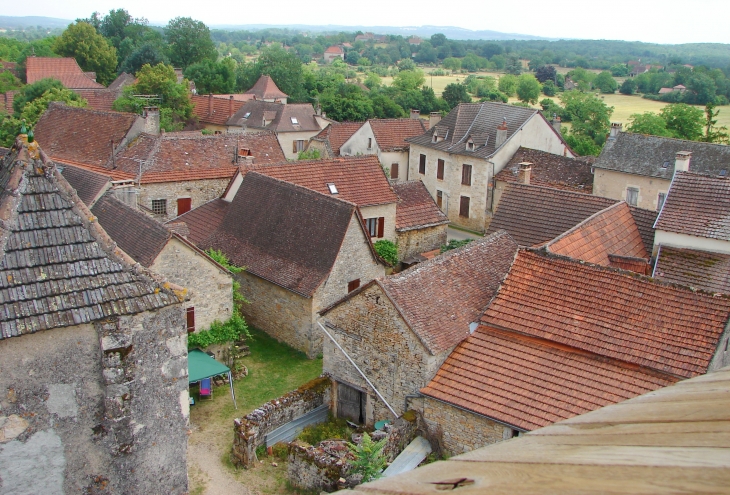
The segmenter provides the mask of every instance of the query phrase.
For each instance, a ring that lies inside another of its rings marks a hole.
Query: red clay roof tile
[[[730,294],[730,254],[716,253],[696,250],[676,248],[660,244],[653,276],[664,281],[717,293]]]
[[[199,121],[203,123],[219,125],[223,126],[230,117],[243,106],[246,100],[242,99],[230,98],[231,95],[192,95],[191,100],[194,106],[193,114],[197,116]]]
[[[330,150],[334,156],[339,156],[341,146],[358,130],[362,127],[363,123],[353,122],[332,122],[323,130],[311,139],[321,140],[329,143]]]
[[[255,96],[258,100],[286,98],[289,97],[279,89],[271,77],[267,75],[262,75],[257,81],[252,88],[245,92],[244,94]]]
[[[167,223],[184,223],[189,231],[186,237],[195,245],[199,245],[213,233],[219,226],[227,212],[231,203],[219,198],[208,202],[172,220]]]
[[[64,86],[70,89],[95,88],[101,89],[105,87],[102,84],[98,83],[82,71],[75,59],[71,57],[61,58],[39,57],[28,57],[26,60],[26,73],[27,83],[31,84],[45,78],[53,78],[61,81]]]
[[[399,199],[396,210],[396,231],[406,231],[428,226],[432,226],[449,223],[448,217],[442,212],[428,192],[424,184],[420,181],[409,181],[396,183],[393,188]]]
[[[111,177],[106,174],[102,174],[87,169],[65,164],[62,169],[58,167],[64,177],[68,182],[76,191],[80,199],[89,207],[99,196],[101,192],[105,190],[111,185]]]
[[[386,152],[408,150],[410,144],[404,140],[412,137],[419,136],[427,131],[422,119],[407,119],[372,119],[368,121],[375,137],[375,140],[380,150]]]
[[[518,182],[519,164],[523,162],[532,163],[530,184],[539,186],[556,188],[591,194],[593,187],[593,175],[591,171],[591,161],[584,158],[576,159],[532,149],[520,147],[507,164],[495,177],[496,181],[513,182]]]

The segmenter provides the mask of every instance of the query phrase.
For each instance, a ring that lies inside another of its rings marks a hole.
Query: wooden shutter
[[[440,159],[438,159],[437,164],[437,179],[442,180],[443,180],[444,176],[444,160]]]
[[[443,209],[443,192],[441,191],[437,191],[437,199],[436,197],[437,206],[441,209]]]
[[[466,196],[461,196],[460,199],[460,208],[459,215],[466,218],[469,218],[469,214],[470,198]]]
[[[462,169],[462,185],[471,185],[472,166],[471,165],[463,164]]]
[[[360,284],[360,279],[356,279],[349,282],[348,283],[348,293],[351,292],[356,289],[359,288]]]
[[[293,152],[296,153],[298,152],[297,145],[297,141],[295,140],[292,142],[293,146]]]
[[[393,163],[391,166],[391,179],[397,179],[399,176],[399,164],[397,163]]]
[[[190,307],[186,309],[187,327],[187,333],[191,333],[195,332],[195,312],[194,307]]]
[[[177,214],[178,216],[183,214],[191,210],[191,202],[192,202],[191,198],[178,198],[177,201]]]
[[[420,154],[419,161],[419,173],[421,174],[425,174],[426,172],[426,155],[422,154]]]
[[[384,235],[384,217],[379,217],[378,220],[378,226],[377,237],[381,239]]]

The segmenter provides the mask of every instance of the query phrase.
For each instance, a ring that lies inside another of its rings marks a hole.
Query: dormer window
[[[298,119],[294,117],[291,117],[290,119],[292,124],[295,125],[299,125]]]
[[[244,119],[248,119],[250,117],[251,113],[252,112],[246,112],[243,116]]]
[[[474,151],[474,147],[475,148],[473,140],[471,138],[467,141],[466,146],[466,150],[469,151]]]
[[[725,177],[727,174],[727,169],[724,169],[720,170],[720,171],[719,175]]]
[[[327,183],[327,187],[328,187],[330,193],[334,195],[334,194],[338,194],[338,191],[334,183]]]
[[[664,161],[662,165],[662,168],[668,168],[670,163],[669,161]]]

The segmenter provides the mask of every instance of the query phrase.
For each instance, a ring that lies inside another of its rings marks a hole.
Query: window
[[[391,166],[391,179],[398,179],[399,175],[399,164],[397,163],[393,163]]]
[[[466,218],[469,218],[469,216],[470,198],[467,196],[461,196],[460,199],[460,205],[459,216]]]
[[[327,183],[328,188],[330,193],[333,194],[338,194],[338,189],[337,189],[335,184],[333,183]]]
[[[466,150],[469,151],[474,151],[474,143],[472,139],[471,138],[467,141],[466,146]]]
[[[626,197],[626,201],[629,205],[636,206],[637,206],[638,202],[638,200],[639,188],[629,187],[627,189]]]
[[[349,282],[348,283],[348,288],[347,286],[348,293],[353,291],[360,287],[360,279],[356,279]]]
[[[463,164],[462,169],[462,175],[461,184],[464,185],[471,185],[472,169],[472,165]]]
[[[191,333],[195,332],[195,312],[194,307],[190,307],[186,309],[187,329],[187,333]]]
[[[243,116],[244,119],[248,119],[250,117],[251,113],[252,112],[246,112]]]
[[[666,198],[666,193],[660,193],[662,192],[658,193],[657,207],[657,211],[661,211],[662,208]]]
[[[152,210],[153,214],[162,215],[167,215],[167,210],[166,199],[157,199],[152,201]]]
[[[293,143],[293,152],[297,153],[303,151],[304,151],[304,145],[305,141],[303,140],[294,140]]]
[[[367,149],[372,149],[372,138],[368,138],[368,142]]]
[[[426,155],[422,154],[420,154],[419,159],[419,174],[425,174],[426,172]]]
[[[292,124],[295,125],[299,125],[298,119],[294,117],[291,117],[290,119]]]
[[[445,163],[444,165],[444,160],[440,159],[438,159],[437,164],[437,174],[436,178],[439,180],[443,180],[444,178],[444,169]]]
[[[365,220],[366,224],[366,228],[371,238],[382,238],[384,230],[384,217],[379,217],[377,218],[370,218]]]
[[[443,210],[443,191],[437,190],[436,201],[438,207]]]
[[[192,202],[191,198],[178,198],[177,201],[177,215],[181,215],[191,210],[191,202]]]

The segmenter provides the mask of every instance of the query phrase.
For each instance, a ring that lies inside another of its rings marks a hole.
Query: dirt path
[[[201,495],[251,495],[251,491],[234,477],[222,463],[224,451],[214,439],[207,439],[198,431],[194,431],[189,438],[188,451],[188,460],[191,491],[200,486],[197,493]]]

